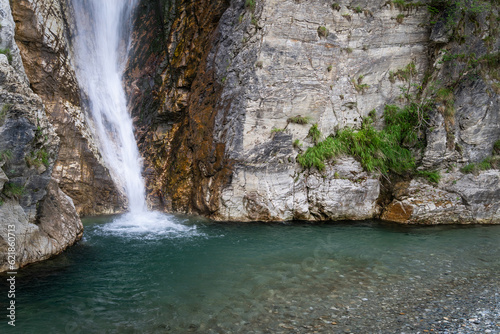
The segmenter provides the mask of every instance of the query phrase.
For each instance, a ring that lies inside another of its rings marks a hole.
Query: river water
[[[158,213],[153,227],[143,223],[137,224],[132,216],[94,218],[85,220],[85,235],[82,241],[64,253],[50,260],[23,268],[17,278],[17,319],[15,332],[20,333],[372,333],[463,333],[500,333],[499,285],[500,263],[500,226],[438,227],[403,227],[374,221],[324,224],[262,224],[214,223],[195,217],[163,216]]]

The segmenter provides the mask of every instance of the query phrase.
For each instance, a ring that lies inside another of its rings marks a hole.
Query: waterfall
[[[147,210],[144,182],[141,175],[142,169],[142,163],[133,131],[133,124],[127,109],[126,98],[122,83],[122,74],[126,65],[132,14],[136,4],[137,0],[72,0],[74,9],[77,32],[75,38],[74,49],[77,77],[83,93],[85,106],[90,110],[90,122],[105,162],[116,185],[123,190],[128,199],[130,213],[139,213]]]

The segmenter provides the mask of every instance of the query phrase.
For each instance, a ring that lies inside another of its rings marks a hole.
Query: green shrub
[[[309,117],[303,117],[299,115],[297,116],[296,116],[288,118],[287,122],[290,123],[299,124],[303,125],[308,124],[311,120],[311,118]]]
[[[455,113],[454,104],[454,94],[452,89],[443,87],[439,89],[436,93],[436,100],[444,104],[445,108],[443,115],[447,121],[450,121],[452,117],[454,117]]]
[[[411,105],[404,108],[388,105],[385,109],[384,114],[386,122],[385,128],[379,131],[374,128],[370,119],[363,121],[361,130],[356,131],[350,128],[340,130],[333,138],[331,136],[311,147],[297,157],[297,161],[305,168],[315,167],[321,171],[324,167],[324,161],[343,155],[350,155],[359,161],[366,171],[378,171],[384,174],[391,172],[400,174],[414,169],[415,161],[408,147],[418,145],[417,131],[419,120],[417,110]]]
[[[353,9],[355,13],[359,13],[358,14],[363,12],[363,9],[359,6],[358,6]]]
[[[468,174],[469,173],[473,173],[476,169],[476,167],[474,163],[471,163],[465,166],[460,169],[462,173],[464,173]]]
[[[472,174],[477,174],[478,172],[493,169],[498,169],[500,166],[500,157],[496,156],[492,156],[494,157],[488,157],[478,163],[471,163],[466,165],[460,169],[461,172],[467,174],[474,173]]]
[[[295,148],[299,148],[302,147],[302,143],[300,143],[299,139],[295,139],[297,140],[294,140],[293,145]]]
[[[486,158],[486,159],[478,163],[477,166],[478,169],[484,171],[482,170],[487,170],[492,169],[491,160],[491,158]]]
[[[357,80],[351,79],[353,80],[351,80],[357,92],[365,93],[363,92],[370,87],[368,84],[364,84],[362,83],[364,76],[362,75],[360,75]]]
[[[286,130],[283,128],[275,128],[273,127],[271,131],[271,133],[276,133],[283,132]]]
[[[402,69],[399,69],[395,72],[390,71],[389,74],[389,79],[391,83],[395,83],[396,79],[402,81],[408,81],[417,74],[416,65],[414,62],[410,62],[406,67]]]
[[[324,37],[326,38],[328,36],[329,32],[329,30],[324,26],[319,26],[317,30],[319,37]]]
[[[351,21],[351,15],[349,14],[342,14],[342,18],[343,17],[349,21]]]
[[[340,11],[341,7],[338,3],[333,3],[331,7],[332,7],[333,11],[334,10]]]
[[[417,2],[408,2],[404,0],[396,0],[392,1],[392,5],[393,5],[401,11],[406,11],[410,10],[414,8],[417,8],[421,6],[424,6],[425,4],[419,1]]]

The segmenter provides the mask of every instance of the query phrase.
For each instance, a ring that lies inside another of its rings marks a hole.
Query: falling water
[[[87,105],[91,113],[91,121],[105,161],[115,183],[124,190],[129,202],[129,210],[133,213],[146,211],[144,184],[141,174],[142,168],[141,159],[134,136],[132,121],[127,109],[126,98],[122,83],[122,75],[127,59],[129,28],[131,24],[131,16],[137,0],[73,0],[77,30],[75,41],[75,54],[78,80],[81,88],[88,99]]]

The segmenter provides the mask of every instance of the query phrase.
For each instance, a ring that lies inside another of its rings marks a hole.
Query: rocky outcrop
[[[98,147],[93,138],[80,100],[80,92],[72,64],[72,56],[70,52],[70,37],[74,30],[73,15],[70,1],[46,0],[20,0],[12,3],[12,11],[16,25],[15,38],[20,50],[27,76],[33,91],[41,97],[46,107],[47,114],[61,140],[59,152],[53,171],[53,177],[57,179],[62,190],[72,198],[80,215],[120,212],[124,209],[124,198],[116,188],[101,158]]]
[[[429,96],[436,95],[434,108],[431,113],[427,133],[427,143],[421,164],[421,169],[440,171],[443,179],[436,186],[425,185],[414,180],[401,192],[395,191],[395,198],[382,215],[383,219],[406,223],[430,224],[443,223],[496,223],[500,223],[500,188],[498,171],[495,167],[499,158],[493,147],[500,139],[500,99],[499,92],[500,73],[498,69],[500,44],[498,19],[499,13],[498,7],[463,7],[441,7],[442,13],[435,18],[437,22],[433,27],[430,36],[429,49],[433,51],[427,87],[424,93]],[[476,171],[472,164],[479,164],[483,167]]]
[[[409,182],[396,185],[395,198],[386,208],[381,217],[382,219],[407,224],[470,224],[474,223],[489,224],[500,224],[500,172],[496,170],[490,170],[477,175],[465,175],[459,172],[451,173],[446,173],[438,187],[429,184],[422,180],[413,180]]]
[[[17,268],[27,264],[47,258],[62,251],[81,238],[82,225],[71,199],[62,192],[57,182],[51,175],[59,151],[60,141],[46,114],[42,99],[31,90],[14,39],[14,22],[11,15],[8,1],[2,0],[0,6],[2,15],[0,33],[2,37],[1,46],[2,50],[7,50],[6,54],[0,54],[0,215],[0,271]],[[13,234],[15,238],[15,262],[8,265],[7,258]]]
[[[291,0],[188,2],[167,2],[143,0],[135,29],[134,55],[127,75],[142,151],[147,161],[150,199],[168,211],[198,212],[219,220],[358,219],[377,217],[404,223],[498,222],[497,200],[483,201],[488,208],[486,213],[450,188],[449,183],[467,181],[472,189],[485,192],[481,174],[476,177],[460,173],[460,167],[491,155],[493,144],[499,137],[497,74],[485,57],[498,51],[498,11],[496,5],[470,9],[440,1],[431,11],[421,2],[396,3],[389,1],[322,1],[308,2]],[[358,128],[370,112],[378,129],[384,126],[383,111],[386,104],[401,104],[401,85],[420,98],[429,100],[426,140],[427,148],[422,152],[414,152],[420,169],[442,171],[452,168],[455,179],[434,185],[405,174],[389,179],[377,173],[366,173],[351,157],[328,162],[325,170],[304,170],[296,161],[297,155],[314,144],[308,130],[316,123],[324,138],[348,127]],[[473,77],[462,54],[475,54],[478,70]],[[410,81],[397,74],[410,63],[415,64],[415,71]],[[449,110],[450,102],[436,91],[441,88],[449,89],[453,97],[453,117]],[[491,196],[497,192],[497,185],[489,183]],[[293,122],[295,116],[308,122]],[[435,204],[441,196],[445,201],[440,205]],[[416,197],[413,190],[423,189]],[[451,56],[455,63],[445,62]]]

